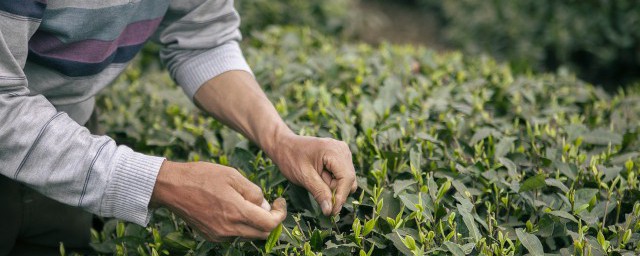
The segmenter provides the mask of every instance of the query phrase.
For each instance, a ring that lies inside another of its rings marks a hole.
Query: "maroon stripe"
[[[152,35],[162,19],[162,17],[155,19],[136,22],[128,25],[114,41],[108,41],[89,39],[65,44],[54,35],[43,31],[39,31],[33,36],[29,42],[29,46],[30,50],[44,57],[56,58],[59,59],[87,63],[100,63],[110,56],[120,47],[136,45],[143,43]]]

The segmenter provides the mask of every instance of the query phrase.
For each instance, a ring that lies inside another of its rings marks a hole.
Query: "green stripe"
[[[45,11],[40,29],[53,33],[64,43],[73,42],[90,39],[109,41],[116,39],[125,27],[131,23],[158,18],[164,15],[168,7],[169,1],[165,0],[141,0],[140,2],[129,4],[96,9],[72,8],[54,9]]]

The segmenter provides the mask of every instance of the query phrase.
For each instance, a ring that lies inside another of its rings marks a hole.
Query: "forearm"
[[[278,140],[293,133],[283,121],[252,75],[244,71],[228,71],[208,81],[202,86],[198,90],[194,96],[194,100],[198,106],[226,125],[241,133],[250,140],[259,145],[267,154],[271,155]]]
[[[96,214],[107,217],[115,217],[135,222],[141,225],[146,224],[149,214],[147,206],[162,158],[147,156],[137,153],[126,147],[118,145],[109,137],[91,135],[88,130],[78,124],[62,112],[58,112],[43,96],[28,96],[25,89],[0,94],[0,117],[4,120],[0,124],[0,162],[4,165],[0,170],[0,174],[27,185],[49,197],[63,203],[79,207]]]

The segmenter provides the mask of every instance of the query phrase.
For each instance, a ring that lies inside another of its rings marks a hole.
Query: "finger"
[[[352,185],[351,190],[350,192],[353,193],[355,193],[357,189],[357,179],[355,179]]]
[[[246,200],[258,206],[260,206],[266,201],[263,195],[261,188],[247,179],[234,169],[233,170],[234,174],[229,176],[234,180],[231,182],[233,186],[242,196]]]
[[[325,166],[328,170],[332,172],[334,177],[337,182],[335,196],[335,202],[333,206],[332,214],[337,214],[346,200],[352,189],[353,184],[355,180],[355,175],[352,163],[346,161],[345,158],[327,157],[325,159]]]
[[[331,173],[327,172],[328,171],[323,171],[321,175],[322,180],[330,187],[330,189],[334,190],[336,184],[333,177],[332,177]]]
[[[266,211],[260,207],[252,204],[246,204],[243,212],[244,216],[244,223],[254,228],[264,232],[269,232],[271,231],[286,218],[286,202],[283,198],[279,198],[274,201],[270,211]]]
[[[315,171],[311,171],[306,173],[308,173],[310,177],[308,182],[305,182],[305,186],[312,195],[316,201],[320,204],[323,214],[327,216],[331,214],[332,208],[332,191],[329,186],[331,183],[331,181],[325,182],[321,176]]]
[[[215,242],[231,242],[237,240],[246,241],[258,239],[266,239],[271,232],[265,232],[250,226],[243,223],[237,223],[233,225],[232,231],[219,236],[208,237],[208,240]]]
[[[267,200],[265,199],[264,199],[261,205],[261,209],[262,208],[267,211],[271,211],[271,207]]]
[[[237,228],[238,236],[243,238],[250,239],[260,239],[264,240],[265,239],[269,236],[270,232],[264,231],[261,230],[246,224],[240,223],[235,227]]]

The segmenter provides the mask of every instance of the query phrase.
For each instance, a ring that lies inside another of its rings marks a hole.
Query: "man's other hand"
[[[233,168],[204,162],[180,163],[165,161],[160,169],[151,200],[152,205],[165,206],[180,216],[193,227],[197,229],[208,241],[228,241],[236,237],[252,239],[266,239],[271,231],[286,218],[286,201],[280,197],[270,206],[264,198],[260,188],[245,178]]]
[[[288,133],[280,136],[269,154],[286,178],[293,183],[304,187],[310,192],[321,207],[324,215],[335,215],[339,213],[349,194],[353,193],[357,188],[357,184],[354,167],[352,161],[352,155],[348,145],[344,142],[328,138],[322,138],[302,136]]]

